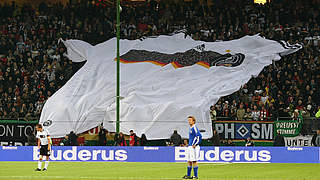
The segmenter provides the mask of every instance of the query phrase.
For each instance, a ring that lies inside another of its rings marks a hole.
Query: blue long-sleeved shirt
[[[196,126],[197,125],[193,125],[193,126],[189,128],[189,143],[188,145],[190,146],[195,145],[199,145],[201,143],[202,137],[202,136],[199,130]]]

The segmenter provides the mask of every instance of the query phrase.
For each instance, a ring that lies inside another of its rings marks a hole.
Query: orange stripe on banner
[[[139,61],[142,62],[147,62],[157,65],[161,66],[165,66],[167,64],[155,61]]]
[[[209,63],[203,62],[205,61],[202,61],[195,63],[209,69],[210,67]]]
[[[128,61],[124,59],[120,58],[120,62],[125,64],[136,63],[147,62],[160,66],[164,66],[168,64],[165,63],[161,63],[163,62],[148,60],[150,61]],[[201,61],[196,63],[196,64],[200,65],[206,68],[210,68],[210,67],[209,63],[203,62],[205,61]],[[172,65],[175,69],[185,67],[180,64],[181,63],[175,62],[171,62]],[[114,60],[117,61],[116,57]]]
[[[174,66],[173,67],[177,69],[178,68],[184,67],[182,65],[176,62],[172,62],[170,63]]]
[[[128,61],[120,58],[120,62],[125,64],[136,63],[147,62],[155,64],[155,65],[164,66],[166,65],[166,63],[162,63],[157,61]],[[114,60],[116,61],[118,59],[115,58]]]
[[[174,63],[176,62],[171,62],[172,66],[177,69],[178,68],[176,64]]]
[[[174,62],[177,66],[179,68],[183,67],[183,65],[179,64],[181,63],[175,62]]]

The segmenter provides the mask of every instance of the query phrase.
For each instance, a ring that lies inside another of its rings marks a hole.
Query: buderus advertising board
[[[202,147],[200,153],[200,162],[237,162],[242,163],[246,162],[263,163],[319,163],[319,148],[313,147],[296,147],[235,147]],[[185,148],[176,147],[175,150],[175,162],[182,162],[187,160],[187,152]]]
[[[185,147],[119,147],[97,146],[53,146],[50,158],[53,161],[99,161],[138,162],[186,162],[187,148]],[[200,162],[222,162],[245,163],[319,163],[319,147],[201,147],[200,156]],[[0,146],[0,161],[36,161],[39,157],[39,151],[37,147],[29,146]]]

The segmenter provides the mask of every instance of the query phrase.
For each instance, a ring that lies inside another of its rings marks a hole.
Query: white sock
[[[48,167],[49,161],[45,161],[45,167],[43,168],[47,169]]]
[[[38,169],[41,169],[42,163],[42,161],[38,161]]]

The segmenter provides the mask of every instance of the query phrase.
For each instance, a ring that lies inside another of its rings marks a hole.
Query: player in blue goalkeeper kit
[[[195,123],[196,123],[196,119],[192,116],[189,116],[188,118],[188,122],[190,126],[189,131],[189,142],[187,152],[188,152],[187,156],[188,162],[187,175],[186,175],[182,178],[187,179],[198,179],[198,166],[197,161],[199,160],[200,152],[200,148],[199,144],[201,143],[202,137],[202,136],[199,130],[196,126]],[[193,166],[194,175],[192,178],[191,174],[192,168]]]

